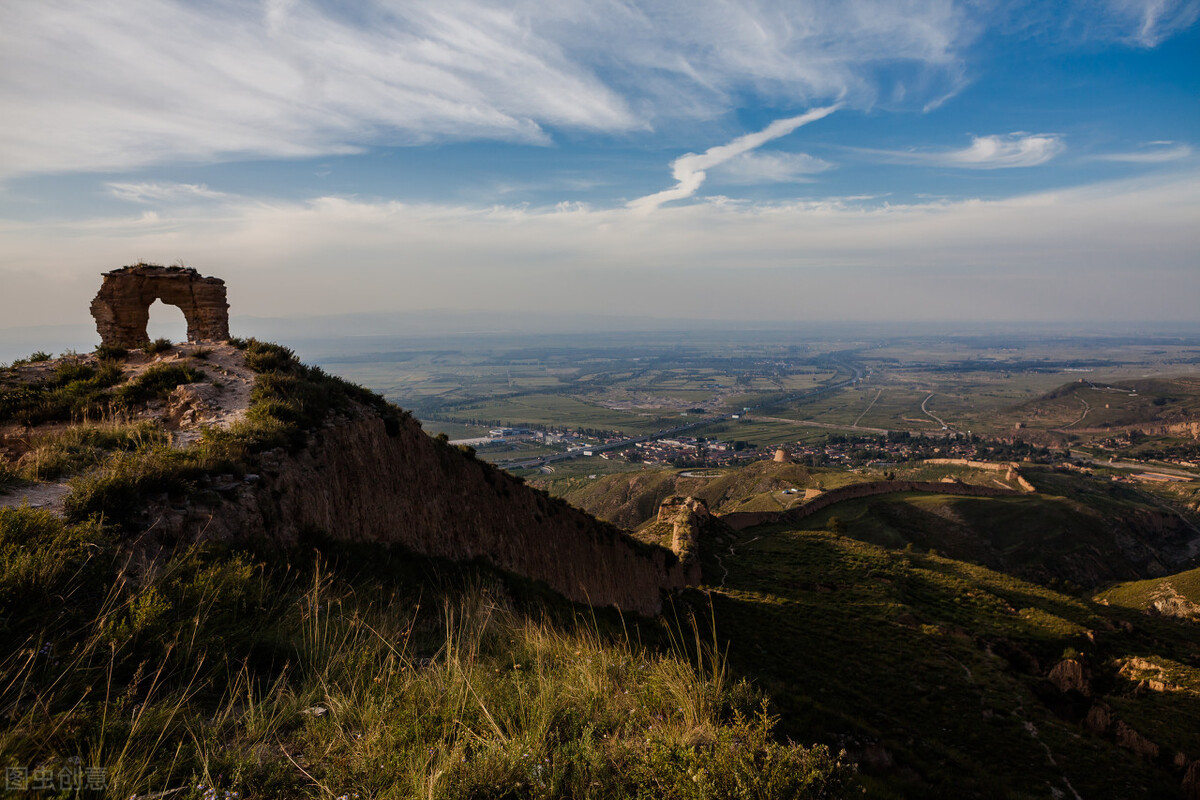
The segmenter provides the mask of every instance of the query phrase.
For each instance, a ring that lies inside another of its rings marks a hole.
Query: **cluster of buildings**
[[[669,464],[677,466],[711,466],[728,464],[748,458],[758,458],[757,451],[735,450],[734,445],[716,440],[682,436],[638,442],[631,447],[613,453],[612,457],[638,463],[657,464]]]
[[[743,441],[731,442],[681,436],[642,442],[601,456],[642,463],[679,466],[720,466],[771,458],[813,466],[858,466],[887,467],[903,462],[941,458],[986,461],[1016,461],[1023,460],[1051,462],[1062,456],[1046,448],[1014,440],[985,440],[979,437],[953,436],[946,437],[898,436],[844,436],[833,434],[820,443],[793,443],[778,447],[774,444],[764,447]]]

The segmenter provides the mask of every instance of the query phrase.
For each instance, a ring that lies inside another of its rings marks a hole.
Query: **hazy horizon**
[[[1200,347],[1200,320],[1162,320],[1082,322],[1060,321],[1033,323],[1021,321],[919,321],[714,320],[659,317],[625,317],[609,315],[565,315],[507,312],[460,312],[430,311],[411,313],[371,313],[266,317],[231,314],[231,333],[235,336],[260,338],[292,347],[304,358],[319,358],[359,351],[369,353],[391,346],[427,346],[435,340],[462,346],[499,340],[539,340],[545,337],[560,337],[564,346],[583,346],[591,336],[636,338],[641,335],[746,337],[758,340],[772,335],[781,340],[873,339],[878,340],[940,336],[1042,338],[1126,338],[1194,341]],[[55,355],[70,351],[88,353],[100,342],[93,322],[0,327],[0,365],[41,350]],[[182,311],[156,302],[152,308],[148,335],[182,341],[187,337]]]

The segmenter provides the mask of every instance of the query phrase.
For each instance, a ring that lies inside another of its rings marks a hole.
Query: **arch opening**
[[[224,341],[229,339],[227,302],[224,282],[216,278],[200,276],[194,269],[179,266],[169,267],[141,263],[104,273],[102,286],[90,306],[104,346],[138,347],[146,342],[149,336],[169,338],[173,341]],[[151,306],[155,307],[155,326],[149,327]],[[176,310],[158,310],[156,300]],[[182,334],[177,314],[183,317]]]
[[[174,343],[186,342],[188,338],[188,324],[182,309],[176,305],[165,303],[161,299],[157,299],[148,307],[147,337],[150,341],[160,338],[165,338]]]

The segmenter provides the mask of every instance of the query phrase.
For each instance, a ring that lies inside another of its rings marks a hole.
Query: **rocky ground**
[[[202,380],[176,387],[165,401],[153,400],[140,407],[106,415],[101,418],[48,423],[30,427],[10,420],[0,423],[0,455],[16,466],[36,447],[39,439],[66,429],[80,421],[101,424],[153,421],[169,433],[171,446],[182,447],[196,441],[205,427],[215,426],[227,428],[246,415],[255,376],[246,365],[243,351],[228,343],[179,343],[166,352],[152,354],[133,349],[120,363],[126,382],[134,381],[149,369],[159,365],[186,364],[201,371],[205,376]],[[33,481],[0,490],[0,507],[25,505],[59,511],[69,488],[64,481]],[[24,383],[31,384],[48,380],[65,360],[93,366],[99,364],[96,355],[70,355],[10,368],[6,377],[6,389]]]

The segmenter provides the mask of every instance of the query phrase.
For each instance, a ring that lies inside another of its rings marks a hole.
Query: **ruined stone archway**
[[[192,268],[138,264],[104,273],[102,286],[91,304],[91,311],[104,346],[137,347],[148,341],[147,327],[150,307],[156,300],[181,308],[186,321],[188,341],[223,341],[229,339],[228,310],[224,280],[202,276]]]

